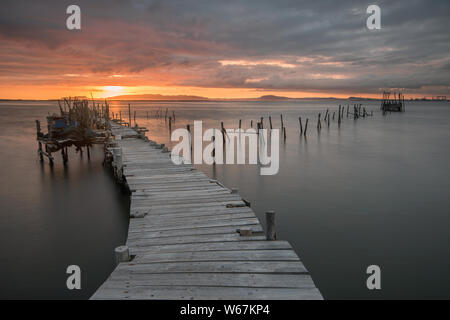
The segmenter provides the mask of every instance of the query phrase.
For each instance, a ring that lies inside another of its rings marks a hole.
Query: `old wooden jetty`
[[[277,240],[273,224],[274,212],[266,213],[269,229],[266,235],[254,212],[238,194],[236,189],[231,190],[187,164],[173,165],[167,148],[147,139],[143,133],[112,122],[111,131],[115,138],[108,149],[113,157],[113,168],[118,179],[124,182],[131,191],[130,221],[126,245],[116,249],[117,267],[90,299],[314,299],[323,299],[304,265],[288,242]]]
[[[384,91],[382,100],[381,105],[381,109],[383,113],[388,112],[404,112],[405,110],[405,101],[404,96],[400,91],[398,94],[394,91],[392,98],[391,96],[391,92],[387,91]]]

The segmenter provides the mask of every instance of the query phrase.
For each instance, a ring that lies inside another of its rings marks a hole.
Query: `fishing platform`
[[[404,95],[400,92],[399,91],[398,96],[396,92],[393,93],[393,97],[391,97],[391,92],[389,91],[384,91],[382,100],[381,105],[381,109],[383,113],[390,112],[404,112],[405,110],[405,100]]]
[[[146,138],[143,128],[124,126],[118,122],[110,121],[111,138],[105,150],[117,180],[125,185],[131,192],[130,219],[127,242],[122,246],[115,249],[117,267],[90,299],[235,299],[239,300],[254,299],[322,299],[322,295],[316,287],[309,273],[288,241],[276,240],[275,223],[275,212],[266,212],[266,233],[248,203],[239,196],[236,189],[230,189],[188,164],[175,165],[172,161],[168,148]]]

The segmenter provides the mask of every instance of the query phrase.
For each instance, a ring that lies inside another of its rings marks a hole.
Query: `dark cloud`
[[[8,1],[2,1],[0,17],[0,81],[21,79],[43,70],[49,76],[38,78],[51,83],[57,74],[80,74],[88,72],[103,74],[124,73],[141,74],[156,81],[153,75],[165,74],[173,85],[246,88],[324,92],[377,92],[385,87],[406,88],[414,92],[420,89],[448,93],[450,84],[449,68],[450,62],[450,2],[446,0],[406,0],[369,2],[381,6],[382,30],[372,31],[366,29],[367,2],[346,0],[286,1],[261,0],[257,1],[118,0],[77,1],[82,11],[82,32],[72,32],[65,29],[65,8],[73,2],[65,1]],[[223,61],[239,62],[224,65]]]

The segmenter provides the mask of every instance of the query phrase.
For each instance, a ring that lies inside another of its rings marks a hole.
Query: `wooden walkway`
[[[133,261],[120,263],[91,299],[298,299],[323,299],[308,272],[291,246],[287,241],[267,241],[262,228],[253,211],[242,201],[241,197],[190,165],[176,165],[171,162],[170,153],[165,153],[139,138],[134,130],[113,124],[113,135],[121,135],[122,139],[116,142],[122,150],[123,173],[131,193],[130,222],[127,243]],[[252,236],[241,236],[236,230],[249,227],[252,231]]]

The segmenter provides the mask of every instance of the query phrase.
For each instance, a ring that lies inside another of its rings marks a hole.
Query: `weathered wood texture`
[[[127,242],[132,260],[120,263],[91,299],[300,299],[323,299],[307,270],[289,243],[285,241],[267,241],[262,228],[254,213],[239,196],[197,170],[191,165],[174,165],[170,159],[170,153],[164,153],[138,137],[133,129],[112,124],[112,133],[123,138],[116,142],[122,150],[124,176],[131,192],[130,222]],[[252,231],[245,236],[239,234],[240,228]]]

